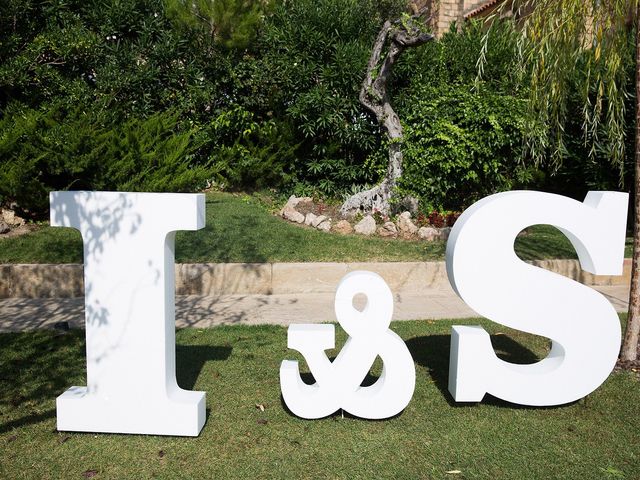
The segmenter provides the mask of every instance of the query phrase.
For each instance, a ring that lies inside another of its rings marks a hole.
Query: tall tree
[[[386,131],[389,144],[387,173],[382,182],[373,188],[356,194],[348,198],[341,207],[341,212],[346,215],[352,215],[361,211],[388,213],[391,209],[392,198],[398,179],[402,176],[403,156],[402,148],[403,130],[399,118],[391,104],[387,88],[396,61],[407,48],[418,46],[436,38],[426,31],[425,9],[411,16],[405,13],[398,19],[384,23],[375,41],[368,64],[365,78],[359,96],[360,102],[375,115],[378,122]]]
[[[640,235],[640,3],[636,1],[636,11],[635,15],[636,21],[636,87],[635,118],[636,122],[635,139],[635,181],[634,186],[635,190],[634,207],[635,214],[634,219],[634,240],[632,273],[628,322],[621,353],[621,362],[638,362],[640,358]]]
[[[640,30],[639,26],[640,0],[514,0],[503,3],[489,19],[490,23],[510,8],[521,29],[518,63],[519,72],[530,81],[529,113],[533,125],[547,125],[545,129],[531,128],[526,141],[528,154],[538,161],[548,162],[553,166],[560,165],[566,153],[564,125],[568,119],[568,101],[576,83],[582,95],[584,140],[590,145],[591,156],[604,150],[614,167],[618,168],[622,180],[625,152],[625,99],[633,93],[626,66],[633,60],[629,42],[635,32],[636,101],[634,211],[634,247],[628,322],[622,347],[620,359],[623,366],[640,363],[639,337],[640,331]],[[483,56],[479,60],[479,71],[482,72]]]

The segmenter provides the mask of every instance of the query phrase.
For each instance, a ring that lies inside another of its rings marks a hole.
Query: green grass
[[[198,232],[179,232],[176,239],[176,261],[181,263],[204,262],[222,263],[227,262],[320,262],[325,261],[344,262],[367,261],[419,261],[440,260],[444,259],[445,243],[367,238],[355,235],[343,236],[321,232],[314,229],[296,226],[274,216],[252,196],[215,193],[207,196],[206,227]],[[42,226],[36,231],[20,237],[0,239],[0,263],[82,263],[82,244],[80,235],[76,230]],[[529,234],[516,240],[516,251],[525,260],[544,258],[575,258],[575,253],[569,242],[557,229],[547,226],[535,226]],[[626,256],[630,256],[630,240],[628,243]]]
[[[554,258],[575,259],[577,258],[575,251],[569,240],[557,228],[547,225],[537,225],[528,229],[528,234],[517,238],[515,244],[515,250],[519,257],[525,260],[530,260]],[[633,237],[627,237],[625,241],[625,258],[631,258],[633,247]]]
[[[492,342],[502,358],[516,363],[532,362],[547,351],[546,340],[510,330],[479,320],[394,322],[391,327],[405,339],[415,361],[417,378],[415,395],[404,413],[385,421],[367,421],[337,414],[321,420],[307,421],[292,416],[281,402],[277,369],[282,359],[302,357],[286,348],[286,328],[271,326],[238,326],[180,330],[177,335],[177,378],[183,388],[207,391],[207,421],[199,437],[193,438],[56,432],[55,427],[55,397],[71,385],[84,385],[84,331],[62,334],[46,331],[0,334],[0,478],[83,478],[83,472],[97,470],[96,478],[266,478],[549,479],[554,478],[573,479],[640,478],[640,414],[640,382],[632,373],[615,373],[585,400],[554,408],[529,408],[514,406],[488,396],[481,404],[455,404],[447,391],[449,333],[451,324],[483,324],[492,334]],[[371,372],[374,377],[380,373],[379,359]],[[345,338],[339,328],[338,346]],[[264,413],[255,404],[265,404]],[[460,474],[444,473],[460,469]]]

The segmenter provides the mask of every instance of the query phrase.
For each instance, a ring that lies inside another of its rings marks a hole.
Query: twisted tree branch
[[[425,20],[423,15],[424,10],[411,17],[406,16],[393,22],[385,21],[375,41],[367,68],[366,76],[359,94],[359,101],[375,115],[379,123],[385,128],[389,143],[388,164],[387,173],[383,182],[371,189],[354,195],[345,201],[341,208],[341,214],[348,216],[360,212],[371,212],[375,210],[387,214],[391,209],[391,198],[398,179],[402,174],[403,156],[400,143],[403,138],[403,130],[398,116],[391,105],[387,90],[387,84],[392,72],[393,66],[406,48],[418,46],[434,39],[434,36],[424,31]]]

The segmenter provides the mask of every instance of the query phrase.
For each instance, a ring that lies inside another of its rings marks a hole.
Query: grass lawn
[[[328,261],[343,262],[366,261],[424,261],[444,259],[445,243],[367,238],[355,235],[342,236],[293,225],[270,214],[267,208],[253,197],[238,194],[215,193],[207,195],[206,216],[206,227],[198,232],[179,232],[176,239],[176,261],[180,263],[207,262],[221,263],[226,262],[319,262]],[[82,263],[82,244],[79,232],[72,229],[43,226],[31,233],[20,237],[0,239],[0,263]],[[576,258],[573,248],[567,239],[555,228],[548,226],[531,227],[528,235],[518,238],[516,242],[516,252],[525,260],[552,258]],[[631,239],[627,239],[626,255],[631,256]]]
[[[302,358],[286,348],[286,328],[271,326],[250,327],[240,326],[180,330],[177,335],[177,376],[181,387],[207,391],[207,423],[198,438],[69,433],[55,431],[55,397],[71,385],[84,385],[84,331],[61,333],[46,331],[0,334],[0,478],[15,479],[50,478],[204,478],[337,478],[360,479],[383,478],[432,479],[575,479],[640,478],[640,383],[633,373],[615,373],[585,400],[555,408],[527,408],[514,406],[490,397],[480,404],[454,404],[446,389],[451,324],[483,324],[491,333],[495,348],[506,361],[528,363],[545,354],[547,341],[480,320],[394,322],[391,327],[405,339],[415,361],[417,377],[415,396],[405,411],[396,417],[383,421],[366,421],[337,414],[321,420],[307,421],[293,417],[281,403],[278,376],[279,363],[285,358]],[[378,359],[371,373],[377,376],[381,366]],[[257,403],[267,406],[264,412],[255,407]],[[341,346],[345,335],[341,332],[337,344]]]

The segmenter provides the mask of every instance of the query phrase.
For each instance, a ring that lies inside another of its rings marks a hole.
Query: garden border
[[[213,263],[175,264],[176,295],[193,295],[212,296],[242,294],[257,295],[315,293],[333,293],[340,280],[346,273],[357,270],[369,270],[381,275],[394,293],[419,293],[427,289],[443,289],[450,288],[444,261],[432,262],[363,262],[343,263],[321,262],[297,263]],[[0,298],[68,298],[84,296],[83,266],[79,264],[1,264],[0,269]],[[601,286],[616,285],[627,285],[630,281],[631,259],[625,259],[623,276],[594,275],[581,269],[578,260],[549,259],[532,261],[528,263],[556,272],[587,285]]]

